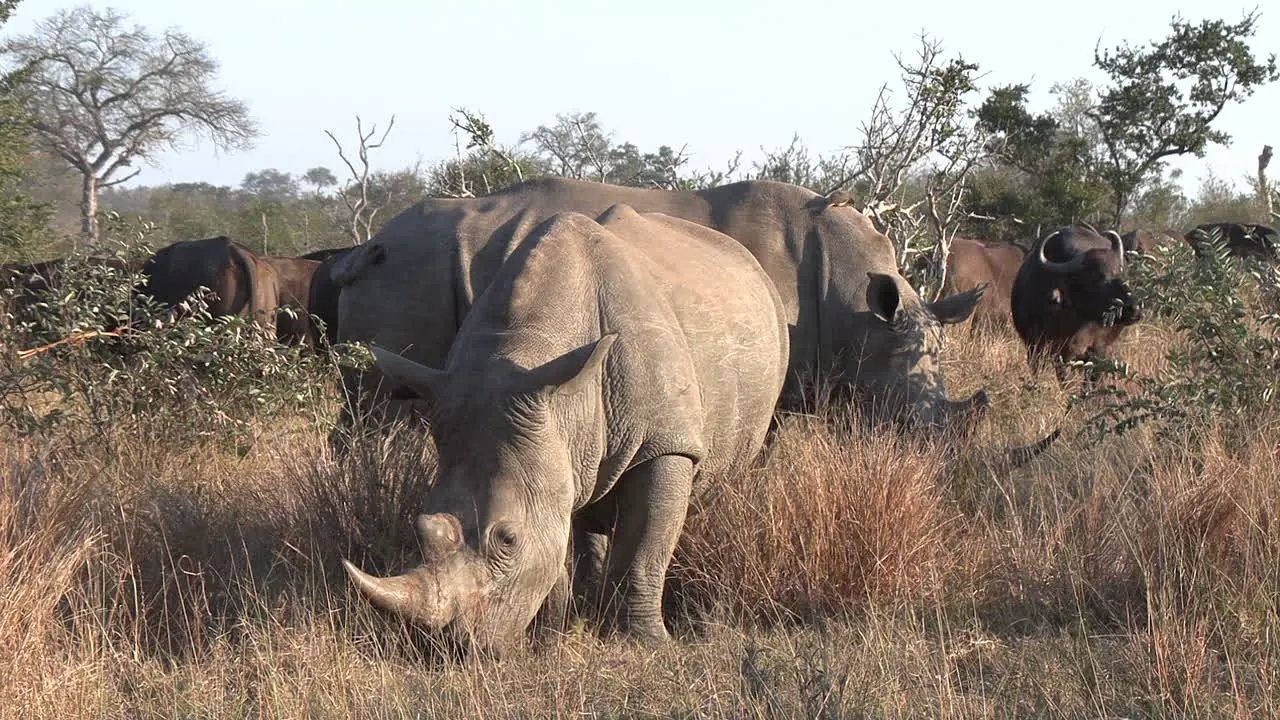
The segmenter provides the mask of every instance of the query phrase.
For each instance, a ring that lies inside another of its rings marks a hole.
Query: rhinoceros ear
[[[574,350],[531,371],[540,385],[551,390],[553,395],[573,395],[591,386],[599,377],[601,367],[618,337],[617,333],[610,333],[602,336],[599,340]]]
[[[869,282],[866,293],[866,301],[871,312],[877,317],[887,323],[893,323],[901,304],[901,295],[896,282],[892,276],[884,273],[868,272]]]
[[[444,382],[445,373],[410,360],[383,348],[374,345],[372,349],[379,370],[395,385],[394,391],[398,394],[402,388],[409,390],[410,394],[422,399],[430,400],[436,396],[438,390]]]
[[[989,289],[989,284],[984,283],[976,287],[959,293],[953,294],[928,304],[930,310],[941,324],[955,324],[960,323],[968,319],[974,311],[983,294]]]

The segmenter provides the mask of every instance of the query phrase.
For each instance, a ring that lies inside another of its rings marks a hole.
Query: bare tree
[[[341,144],[331,130],[324,131],[336,147],[339,157],[352,176],[337,193],[347,210],[342,227],[354,244],[363,244],[372,236],[374,217],[391,201],[391,193],[377,201],[371,198],[371,169],[369,161],[369,152],[382,146],[395,123],[395,115],[391,116],[388,126],[376,142],[371,142],[377,131],[376,125],[371,126],[368,131],[364,130],[361,118],[357,114],[356,119],[358,145],[355,162],[348,158]]]
[[[99,12],[84,6],[60,11],[38,23],[32,33],[8,40],[1,49],[19,66],[31,67],[28,98],[36,142],[77,171],[82,181],[80,212],[83,238],[91,243],[98,237],[97,208],[99,191],[134,178],[141,170],[120,174],[139,160],[148,160],[163,148],[176,148],[188,136],[205,137],[221,149],[247,149],[258,132],[244,104],[210,87],[218,66],[204,44],[176,29],[167,29],[158,39],[140,25],[126,25],[126,16],[112,9]]]
[[[523,182],[525,178],[524,169],[511,152],[503,149],[496,144],[494,131],[482,113],[464,108],[454,108],[456,115],[451,114],[449,118],[455,140],[456,161],[456,176],[451,183],[450,194],[461,197],[474,197],[475,193],[467,176],[468,165],[477,165],[484,195],[496,190],[493,180],[485,170],[485,163],[468,162],[463,152],[462,135],[467,137],[465,149],[469,151],[479,150],[501,163],[500,174],[504,176],[513,175],[515,182]]]
[[[944,271],[950,242],[961,220],[967,216],[963,206],[974,170],[992,160],[993,137],[979,129],[966,112],[965,98],[976,90],[976,66],[960,57],[944,62],[940,43],[923,36],[917,57],[910,62],[897,55],[906,102],[902,108],[895,108],[888,85],[882,86],[868,120],[861,125],[862,143],[846,149],[853,155],[846,162],[848,169],[826,192],[827,196],[852,185],[865,200],[862,210],[898,244],[900,267],[909,267],[912,255],[929,253],[940,277]],[[932,246],[917,247],[928,233],[937,240]]]

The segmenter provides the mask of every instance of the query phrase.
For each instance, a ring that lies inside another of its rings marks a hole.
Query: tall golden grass
[[[949,339],[947,373],[955,395],[987,385],[994,400],[992,416],[960,452],[851,423],[786,417],[767,465],[728,479],[690,515],[672,570],[671,620],[678,642],[654,651],[579,629],[552,648],[494,662],[445,658],[421,635],[371,611],[347,586],[337,560],[347,556],[374,570],[391,570],[411,560],[411,523],[434,469],[432,450],[410,433],[336,464],[323,453],[325,429],[311,417],[268,429],[245,458],[210,447],[170,447],[148,437],[124,436],[84,449],[3,436],[0,447],[0,717],[850,717],[1166,717],[1265,717],[1280,714],[1280,411],[1253,418],[1249,434],[1201,426],[1173,444],[1143,430],[1091,446],[1068,433],[1051,451],[1015,471],[984,462],[994,447],[1034,439],[1058,424],[1078,428],[1082,409],[1065,414],[1067,396],[1050,374],[1031,379],[1016,337],[961,330]],[[1147,325],[1131,336],[1122,352],[1143,370],[1157,370],[1171,334]]]

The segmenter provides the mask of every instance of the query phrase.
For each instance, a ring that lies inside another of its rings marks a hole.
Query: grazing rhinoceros
[[[398,577],[377,579],[342,561],[353,582],[377,606],[417,624],[496,650],[521,635],[541,608],[558,617],[568,597],[567,555],[573,533],[611,534],[607,579],[621,607],[606,608],[606,617],[643,641],[660,642],[669,637],[660,612],[665,575],[691,500],[714,478],[743,470],[759,453],[785,378],[789,354],[786,308],[773,284],[750,253],[730,238],[694,223],[616,205],[595,220],[576,213],[560,213],[534,227],[495,274],[462,323],[442,371],[374,346],[378,365],[396,388],[431,398],[430,430],[439,452],[440,472],[416,524],[424,555],[423,564]]]
[[[864,406],[876,419],[910,419],[936,429],[969,428],[988,404],[985,391],[959,402],[948,399],[938,358],[943,339],[940,324],[963,322],[972,312],[982,291],[974,290],[926,304],[898,272],[893,244],[861,214],[801,187],[770,181],[744,181],[695,192],[642,189],[555,178],[529,180],[484,197],[463,199],[427,199],[390,220],[373,239],[337,260],[330,275],[342,288],[339,303],[338,341],[376,343],[423,364],[441,365],[474,298],[485,289],[508,254],[540,222],[556,212],[571,211],[596,216],[615,203],[625,203],[640,212],[658,212],[698,223],[733,237],[754,255],[783,297],[791,334],[790,370],[783,400],[784,409],[802,408],[809,402],[801,381],[819,374],[838,394],[861,394]],[[369,412],[381,374],[351,370],[344,373],[344,408],[335,437],[338,449],[353,412]]]

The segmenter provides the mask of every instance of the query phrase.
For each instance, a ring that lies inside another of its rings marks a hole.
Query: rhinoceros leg
[[[602,602],[605,579],[605,566],[608,549],[608,535],[588,530],[576,524],[573,533],[573,566],[572,589],[575,608],[579,615],[587,615],[599,608]]]
[[[670,640],[660,611],[666,573],[687,515],[694,471],[690,458],[665,454],[628,471],[619,480],[618,513],[606,572],[610,589],[604,618],[609,623],[649,644],[657,644]]]

